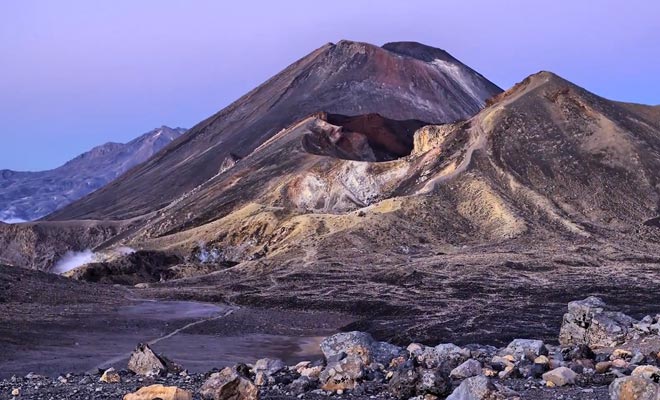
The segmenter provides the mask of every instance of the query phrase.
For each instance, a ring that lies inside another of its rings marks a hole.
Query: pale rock
[[[478,360],[470,359],[461,364],[455,368],[450,372],[450,378],[457,379],[463,379],[468,378],[482,374],[482,365]]]
[[[361,355],[352,354],[336,362],[329,363],[321,373],[319,377],[322,385],[322,389],[330,391],[345,390],[350,390],[355,388],[360,380],[363,378],[365,365],[364,360]]]
[[[181,372],[182,368],[165,357],[161,355],[157,355],[147,344],[140,343],[132,353],[128,363],[128,369],[138,375],[147,376],[163,375],[168,372],[172,372],[176,373]]]
[[[575,383],[575,379],[577,376],[577,374],[569,368],[565,367],[560,367],[553,370],[547,372],[542,375],[543,380],[547,382],[552,382],[554,385],[559,386],[571,385]]]
[[[660,382],[660,368],[650,365],[642,365],[644,366],[639,366],[634,369],[631,376],[640,376],[644,378],[649,379],[657,383]]]
[[[149,386],[140,388],[137,392],[127,394],[123,398],[123,400],[152,400],[156,399],[167,400],[192,400],[192,393],[174,386],[167,387],[159,384]]]
[[[518,360],[525,358],[529,359],[530,361],[541,355],[547,355],[548,351],[542,340],[520,339],[514,339],[503,351],[504,354],[509,354],[513,356]]]
[[[447,398],[447,400],[503,400],[506,396],[499,392],[496,386],[485,376],[476,376],[463,380],[461,384]]]
[[[546,355],[540,355],[533,360],[534,364],[537,364],[546,365],[550,363],[550,361]]]
[[[110,369],[105,370],[99,380],[100,382],[109,383],[119,383],[121,382],[121,378],[118,372],[113,368],[108,368]]]
[[[660,385],[652,381],[641,376],[630,376],[615,379],[609,386],[609,394],[611,400],[656,400],[660,399]]]

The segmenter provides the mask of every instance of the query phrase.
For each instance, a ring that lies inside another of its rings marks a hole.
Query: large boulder
[[[335,334],[323,340],[320,345],[322,351],[327,361],[341,353],[357,356],[361,358],[365,364],[374,362],[386,365],[394,358],[404,353],[403,349],[397,346],[384,342],[377,342],[369,333],[353,331]]]
[[[616,379],[609,385],[609,394],[611,400],[656,400],[660,399],[660,385],[652,381],[641,376],[629,376]]]
[[[152,400],[156,399],[167,400],[192,400],[192,393],[177,387],[166,387],[160,384],[156,384],[150,386],[144,387],[133,393],[126,394],[123,398],[123,400]]]
[[[506,396],[499,392],[496,386],[485,376],[478,376],[466,379],[447,397],[447,400],[503,400]]]
[[[570,346],[583,344],[593,348],[614,346],[623,343],[636,321],[623,313],[617,312],[605,311],[606,304],[598,297],[589,297],[583,300],[570,302],[568,306],[568,312],[564,315],[560,332],[559,341],[562,346]]]
[[[146,344],[140,343],[133,352],[130,357],[128,364],[128,369],[138,375],[147,376],[152,376],[163,375],[168,372],[179,373],[182,369],[180,366],[168,359],[162,355],[158,355]]]
[[[258,400],[258,390],[256,385],[243,374],[242,370],[247,368],[231,367],[227,367],[219,372],[211,375],[202,386],[200,390],[200,394],[204,400]]]

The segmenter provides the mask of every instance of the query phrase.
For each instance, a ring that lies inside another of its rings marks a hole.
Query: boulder
[[[642,365],[644,366],[639,366],[635,368],[632,372],[631,376],[640,376],[647,379],[654,381],[656,383],[660,383],[660,368],[650,365]]]
[[[133,393],[126,394],[123,398],[123,400],[152,400],[156,399],[167,400],[192,400],[192,393],[177,387],[168,387],[158,384],[140,388],[139,390]]]
[[[559,341],[561,345],[566,346],[581,344],[586,344],[586,332],[594,316],[595,315],[603,312],[606,306],[604,302],[599,298],[591,296],[583,300],[568,302],[568,313],[564,314],[560,332]]]
[[[412,363],[407,363],[402,365],[389,375],[390,381],[389,379],[388,388],[389,392],[399,399],[408,399],[415,396],[417,389],[417,384],[419,380],[419,373],[412,365]]]
[[[450,378],[455,379],[463,379],[468,378],[482,374],[482,366],[480,362],[473,359],[469,359],[461,364],[450,372]]]
[[[414,357],[420,366],[429,369],[442,367],[448,373],[470,357],[470,350],[462,348],[451,343],[447,343],[445,344],[440,344],[434,347],[430,347],[419,345],[411,353]]]
[[[660,385],[652,381],[641,376],[630,376],[615,379],[609,386],[609,394],[611,400],[656,400],[660,399]]]
[[[586,335],[586,342],[591,348],[605,347],[609,347],[624,343],[627,335],[629,331],[632,327],[635,320],[627,315],[620,312],[603,312],[593,317],[591,325],[587,330]]]
[[[266,358],[257,360],[255,364],[253,369],[255,373],[262,372],[269,376],[270,376],[287,368],[287,366],[282,360],[278,359],[271,359]]]
[[[257,361],[254,366],[253,370],[255,375],[255,384],[261,386],[267,384],[271,381],[275,381],[271,378],[276,374],[287,369],[286,364],[282,360],[276,359],[272,359],[264,358]]]
[[[544,381],[553,384],[549,386],[562,386],[575,384],[575,379],[577,375],[574,371],[569,368],[565,367],[559,367],[543,374],[542,377]]]
[[[510,354],[519,360],[525,358],[532,361],[537,357],[541,355],[547,355],[548,351],[542,340],[520,339],[515,339],[503,350],[503,354]]]
[[[357,356],[361,358],[366,365],[372,362],[388,365],[392,358],[396,357],[404,353],[404,349],[388,343],[375,341],[369,333],[353,331],[335,334],[323,340],[320,345],[322,351],[327,360],[331,359],[341,353]]]
[[[348,390],[354,389],[364,376],[365,363],[362,355],[351,354],[337,361],[330,362],[321,373],[319,378],[322,385],[322,389],[331,391]]]
[[[128,364],[128,369],[138,375],[149,376],[163,375],[169,372],[176,373],[180,372],[182,368],[162,355],[158,355],[146,344],[140,343],[133,352],[130,357]]]
[[[617,312],[605,311],[605,303],[597,297],[589,297],[583,300],[570,302],[568,306],[568,312],[564,315],[560,332],[559,341],[562,346],[569,346],[582,344],[594,348],[614,346],[624,342],[636,321],[623,313]]]
[[[451,387],[439,369],[425,369],[421,368],[417,370],[418,379],[415,386],[416,394],[419,395],[427,395],[429,394],[437,396],[442,396]]]
[[[447,400],[501,400],[505,398],[503,394],[499,392],[496,386],[485,376],[476,376],[464,380],[447,398]]]
[[[240,371],[245,368],[236,367],[227,367],[217,373],[212,374],[204,383],[199,391],[203,399],[212,400],[258,400],[258,390],[256,385],[251,381]]]
[[[119,383],[121,382],[121,378],[118,372],[113,368],[108,368],[110,369],[105,370],[99,380],[100,382],[109,383]]]

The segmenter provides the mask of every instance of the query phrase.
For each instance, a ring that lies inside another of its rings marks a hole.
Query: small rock
[[[595,371],[600,374],[602,374],[606,373],[610,369],[612,365],[612,361],[604,361],[596,363],[595,367]]]
[[[614,359],[616,360],[612,361],[612,367],[622,369],[627,367],[629,363],[623,359]]]
[[[318,378],[324,367],[320,366],[309,366],[311,367],[304,368],[298,371],[302,377],[303,376],[304,376],[312,378]]]
[[[463,379],[479,375],[482,373],[482,366],[480,362],[473,359],[469,359],[461,364],[450,372],[450,378],[457,379]]]
[[[266,358],[257,360],[255,364],[253,369],[255,373],[264,372],[266,376],[271,376],[278,372],[279,372],[287,368],[286,364],[282,360],[278,359],[271,359]]]
[[[20,390],[19,388],[15,388],[11,391],[11,395],[15,397],[20,396]]]
[[[497,400],[504,399],[504,395],[498,391],[497,387],[485,376],[476,376],[464,380],[447,398],[447,400]]]
[[[213,373],[204,383],[200,389],[200,393],[203,399],[212,400],[258,400],[258,391],[257,386],[240,372],[243,368],[239,365],[234,367],[227,367],[217,373]]]
[[[577,344],[577,345],[561,348],[561,354],[564,360],[588,359],[592,359],[596,356],[588,345],[582,344]]]
[[[295,379],[292,383],[288,385],[288,390],[297,395],[301,394],[317,389],[318,385],[318,379],[312,379],[306,376],[300,376],[299,378]]]
[[[350,390],[355,388],[359,381],[363,378],[364,374],[365,365],[362,357],[358,355],[350,355],[337,362],[329,363],[326,368],[321,373],[319,377],[322,385],[322,389],[330,391],[345,390]]]
[[[159,384],[149,386],[140,388],[137,392],[127,394],[123,398],[123,400],[152,400],[156,399],[167,400],[192,400],[192,393],[174,386],[167,387]]]
[[[464,349],[451,343],[445,343],[432,347],[428,347],[424,346],[421,351],[417,351],[413,353],[419,365],[428,369],[432,369],[440,367],[448,373],[470,357],[470,349]]]
[[[632,352],[624,349],[620,349],[618,348],[614,350],[610,356],[610,360],[622,359],[626,360],[630,360],[632,357]]]
[[[550,362],[547,356],[545,355],[540,355],[533,360],[534,364],[546,365]]]
[[[515,339],[502,351],[506,354],[512,355],[518,360],[525,358],[529,359],[531,361],[541,355],[547,355],[548,351],[542,340],[520,339]]]
[[[140,343],[132,353],[128,363],[128,369],[138,375],[147,376],[165,375],[169,372],[179,373],[182,369],[182,368],[162,355],[158,355],[146,344]]]
[[[365,365],[374,362],[386,365],[390,363],[391,359],[401,354],[405,351],[397,346],[384,342],[375,341],[369,333],[354,331],[352,332],[345,332],[336,334],[326,338],[320,344],[321,350],[328,361],[339,354],[343,353],[360,357]]]
[[[110,369],[105,370],[99,380],[100,382],[111,383],[119,383],[121,382],[121,378],[118,372],[113,368],[108,368]]]
[[[560,367],[553,370],[549,371],[542,375],[543,380],[547,382],[552,382],[554,385],[559,386],[571,385],[575,383],[575,379],[577,375],[574,371],[569,368],[565,367]]]
[[[415,386],[415,390],[417,394],[422,395],[431,394],[437,396],[444,395],[450,386],[444,377],[441,371],[437,369],[418,369],[417,372],[419,378]]]

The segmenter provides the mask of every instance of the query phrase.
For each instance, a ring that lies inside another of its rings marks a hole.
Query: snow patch
[[[470,73],[460,66],[440,59],[435,59],[431,63],[439,68],[444,73],[450,77],[461,86],[462,89],[482,107],[485,103],[485,99],[491,96],[482,91],[478,90],[475,79]]]

